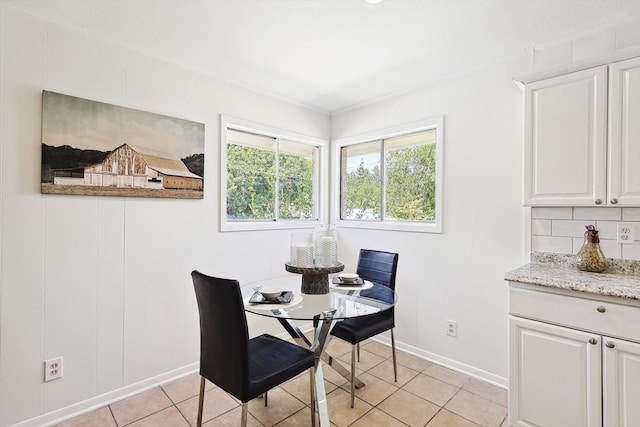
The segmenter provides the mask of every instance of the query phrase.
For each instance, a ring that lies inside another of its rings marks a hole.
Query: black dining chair
[[[309,369],[311,374],[310,388],[311,398],[311,425],[315,425],[314,352],[276,337],[266,334],[250,339],[239,281],[208,276],[193,270],[192,275],[200,318],[200,373],[201,377],[197,425],[201,427],[204,400],[205,380],[207,379],[242,402],[242,412],[241,425],[246,427],[248,402],[284,382]]]
[[[355,384],[355,371],[356,345],[359,359],[359,343],[365,340],[388,330],[390,331],[394,372],[394,379],[397,383],[397,366],[394,333],[395,322],[394,313],[394,307],[382,312],[344,320],[335,324],[331,332],[332,336],[339,338],[352,344],[351,365],[351,407],[354,408]],[[374,283],[381,284],[395,292],[396,276],[399,254],[377,250],[361,249],[359,255],[356,271],[360,277]],[[360,295],[365,295],[366,291],[362,291]],[[372,293],[371,298],[377,298]]]

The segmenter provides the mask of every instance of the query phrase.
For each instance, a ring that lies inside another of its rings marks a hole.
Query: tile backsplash
[[[593,224],[599,231],[601,249],[607,258],[631,260],[640,260],[640,208],[578,207],[538,207],[532,208],[531,217],[531,252],[548,252],[564,254],[577,254],[584,241],[585,225]],[[622,223],[634,226],[636,241],[632,244],[617,244],[617,225]]]

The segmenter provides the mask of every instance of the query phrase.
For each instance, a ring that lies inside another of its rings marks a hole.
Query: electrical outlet
[[[62,378],[63,374],[63,357],[57,357],[57,358],[46,360],[44,363],[44,370],[45,368],[44,378],[45,382],[51,381],[60,378]]]
[[[633,224],[625,223],[618,223],[617,226],[617,243],[622,244],[635,244],[635,227]]]
[[[446,334],[453,337],[457,337],[457,322],[452,320],[446,320],[446,325],[447,329],[446,330]]]

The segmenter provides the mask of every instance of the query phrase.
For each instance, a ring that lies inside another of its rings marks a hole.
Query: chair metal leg
[[[360,362],[360,343],[358,343],[356,344],[357,348],[357,361]]]
[[[246,427],[247,425],[248,404],[248,403],[249,402],[243,402],[242,405],[241,427]]]
[[[201,377],[199,399],[197,418],[197,427],[201,427],[202,425],[203,404],[204,402],[205,384],[206,380],[202,375]]]
[[[394,334],[394,330],[393,328],[390,330],[391,334],[392,354],[393,359],[394,375],[394,381],[397,382],[397,367],[396,354],[395,341]]]
[[[268,391],[265,391],[263,395],[264,403],[265,408],[267,405],[268,407]]]
[[[354,408],[355,390],[355,366],[356,350],[356,346],[352,344],[351,366],[351,408]]]
[[[315,427],[315,420],[316,404],[315,381],[315,369],[311,367],[310,372],[310,401],[311,423],[311,427]]]

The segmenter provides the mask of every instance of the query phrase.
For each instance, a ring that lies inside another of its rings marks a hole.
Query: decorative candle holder
[[[344,266],[341,262],[336,265],[331,267],[316,267],[306,268],[294,266],[289,263],[285,263],[285,270],[289,272],[300,274],[302,275],[301,292],[304,294],[328,294],[330,289],[328,274],[337,273],[344,270]]]
[[[290,259],[289,264],[293,266],[306,268],[313,267],[314,259],[313,234],[309,233],[294,233],[291,235],[290,254]]]
[[[320,229],[316,234],[315,239],[315,265],[321,267],[331,267],[337,265],[337,230],[333,227]]]

